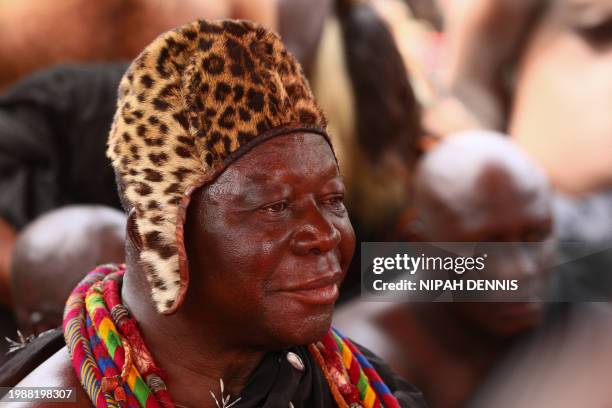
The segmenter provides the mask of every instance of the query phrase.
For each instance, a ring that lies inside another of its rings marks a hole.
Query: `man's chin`
[[[292,346],[304,345],[317,342],[323,338],[329,330],[331,326],[332,317],[332,313],[330,312],[310,316],[300,320],[296,319],[289,323],[284,327],[278,331],[279,348],[284,348]]]

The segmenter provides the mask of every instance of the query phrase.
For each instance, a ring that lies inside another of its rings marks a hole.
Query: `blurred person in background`
[[[612,267],[612,136],[612,76],[608,75],[612,68],[612,2],[605,0],[523,0],[476,0],[472,1],[441,2],[444,11],[449,49],[446,88],[448,94],[439,105],[427,114],[427,127],[443,134],[460,128],[482,128],[505,129],[547,173],[555,190],[554,209],[560,256],[566,262],[589,253],[580,263],[574,262],[565,282],[565,298],[577,300],[610,300],[612,281],[608,272]]]
[[[432,242],[542,242],[535,251],[511,253],[487,269],[499,279],[518,279],[522,289],[529,289],[531,302],[475,302],[390,304],[354,301],[341,308],[334,319],[337,326],[386,358],[397,372],[419,386],[431,407],[462,407],[476,393],[488,374],[518,340],[542,324],[545,311],[539,292],[549,279],[547,271],[554,259],[554,244],[551,193],[546,176],[525,154],[504,136],[490,132],[467,132],[450,137],[424,156],[417,169],[414,197],[420,240]]]
[[[74,287],[84,276],[84,272],[98,265],[113,262],[122,264],[125,260],[125,238],[126,218],[123,212],[107,207],[95,205],[65,206],[45,213],[26,226],[20,234],[15,246],[11,271],[13,308],[20,332],[14,331],[5,335],[11,342],[1,344],[0,355],[5,356],[8,362],[0,367],[0,387],[13,387],[32,370],[64,345],[61,328],[65,301]]]
[[[75,62],[104,62],[133,59],[147,43],[166,30],[197,18],[236,18],[256,21],[272,29],[277,29],[277,0],[176,0],[172,1],[150,0],[113,0],[94,2],[83,0],[60,0],[51,2],[43,0],[5,0],[0,2],[0,60],[4,62],[0,68],[0,90],[30,72],[60,63]]]
[[[554,188],[571,195],[580,196],[612,190],[612,117],[608,114],[612,109],[612,77],[608,74],[612,68],[612,2],[605,0],[523,0],[474,0],[443,3],[448,51],[446,88],[450,95],[439,105],[441,109],[429,118],[428,125],[438,128],[438,133],[445,134],[459,129],[479,127],[506,131],[545,169]],[[593,221],[594,225],[605,221],[612,230],[612,214],[608,213],[605,218]]]
[[[12,265],[11,286],[15,312],[21,332],[24,336],[35,335],[61,326],[65,301],[73,288],[84,276],[84,272],[104,263],[123,263],[125,259],[124,251],[126,218],[123,212],[107,207],[95,205],[67,206],[46,213],[29,224],[20,234],[15,246]]]
[[[18,232],[33,220],[48,211],[70,204],[98,204],[117,209],[121,208],[114,181],[114,174],[105,157],[106,137],[114,113],[119,80],[128,65],[124,63],[65,65],[41,71],[18,82],[0,95],[0,192],[0,236],[0,248],[4,249],[0,263],[0,301],[7,306],[12,303],[9,288],[12,251]]]

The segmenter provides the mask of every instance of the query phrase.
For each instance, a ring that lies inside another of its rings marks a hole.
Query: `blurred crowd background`
[[[325,111],[348,192],[346,203],[359,241],[542,242],[541,251],[509,253],[499,268],[499,277],[519,280],[533,290],[533,302],[497,303],[374,303],[359,301],[359,247],[343,288],[335,325],[391,363],[393,368],[423,391],[430,407],[600,407],[612,405],[607,375],[612,362],[612,325],[609,301],[612,289],[612,0],[0,0],[0,335],[0,363],[0,386],[12,386],[32,368],[14,359],[34,336],[60,325],[65,298],[81,277],[99,263],[122,262],[125,224],[105,146],[114,111],[118,83],[129,62],[161,32],[198,18],[232,18],[254,20],[277,31],[302,65],[321,108]],[[558,302],[540,302],[538,290],[556,290]],[[32,353],[38,361],[47,357],[44,344]]]

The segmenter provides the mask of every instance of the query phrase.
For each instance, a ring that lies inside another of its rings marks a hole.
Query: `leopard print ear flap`
[[[211,181],[227,166],[255,145],[277,135],[298,131],[316,132],[326,136],[326,120],[315,102],[308,84],[298,63],[285,49],[278,36],[253,23],[245,21],[211,21],[199,20],[161,35],[151,43],[133,62],[121,81],[116,115],[110,132],[107,153],[117,174],[126,208],[133,208],[133,223],[141,244],[140,263],[150,285],[152,297],[160,313],[171,314],[179,308],[187,293],[189,274],[183,234],[186,210],[193,190]]]
[[[128,213],[127,221],[126,226],[126,231],[127,239],[135,246],[138,251],[142,251],[143,247],[142,238],[138,232],[138,228],[136,222],[136,215],[135,210],[133,207]]]

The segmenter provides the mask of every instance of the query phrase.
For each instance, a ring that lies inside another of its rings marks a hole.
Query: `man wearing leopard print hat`
[[[317,107],[301,69],[276,35],[250,22],[230,21],[217,22],[197,21],[158,37],[132,64],[120,84],[117,110],[109,138],[108,154],[113,163],[124,208],[128,214],[126,265],[103,265],[87,275],[68,299],[64,315],[64,330],[67,346],[31,374],[19,385],[78,386],[77,403],[84,406],[209,407],[424,407],[420,392],[394,375],[382,361],[330,327],[334,303],[354,251],[355,237],[343,202],[344,190],[322,112]]]

